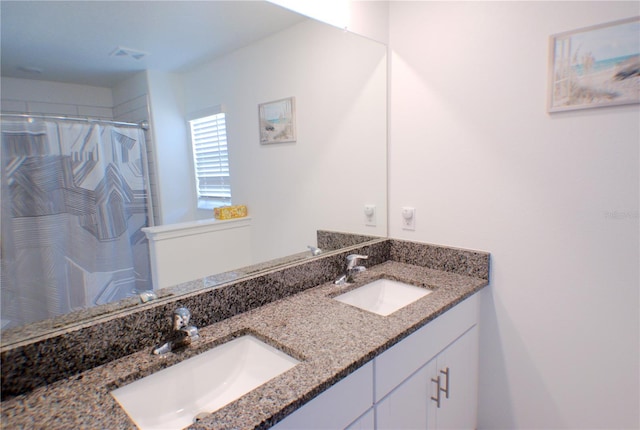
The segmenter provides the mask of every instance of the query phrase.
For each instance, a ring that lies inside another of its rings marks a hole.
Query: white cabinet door
[[[435,416],[435,429],[475,429],[477,421],[478,357],[478,328],[476,325],[437,356],[437,371],[431,376],[434,378],[440,375],[441,386],[449,393],[441,390],[440,408],[438,408],[435,401],[430,402],[431,417]],[[435,394],[435,383],[432,389]]]
[[[478,322],[479,299],[477,294],[455,306],[383,353],[375,358],[376,365],[375,374],[376,379],[374,400],[377,402],[438,354],[450,344]]]
[[[377,429],[382,430],[407,430],[424,429],[428,428],[428,418],[429,408],[428,401],[430,394],[430,386],[429,382],[432,374],[436,373],[437,369],[435,359],[419,370],[397,387],[378,403],[375,406]]]
[[[377,429],[381,430],[422,429],[457,429],[475,429],[477,412],[478,346],[478,328],[474,325],[471,329],[446,348],[430,361],[393,390],[379,402],[375,406]]]
[[[361,417],[349,426],[346,430],[371,430],[375,428],[374,413],[373,407],[371,408]]]

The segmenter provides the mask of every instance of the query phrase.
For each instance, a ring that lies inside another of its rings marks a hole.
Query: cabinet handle
[[[437,409],[441,407],[440,401],[441,403],[440,390],[441,392],[440,381],[440,376],[435,377],[437,378],[431,378],[432,382],[436,383],[436,397],[432,396],[431,395],[431,400],[435,401],[437,405]]]
[[[450,393],[449,387],[450,377],[450,370],[449,367],[447,367],[439,372],[446,376],[445,388],[440,388],[440,390],[444,392],[446,396],[447,399],[449,399]]]

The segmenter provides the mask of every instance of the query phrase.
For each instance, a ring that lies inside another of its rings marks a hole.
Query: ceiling
[[[110,88],[117,82],[143,70],[154,70],[180,72],[250,44],[257,40],[300,22],[304,17],[266,1],[186,1],[182,0],[94,1],[16,1],[0,0],[0,25],[1,73],[3,77],[10,77],[74,83]],[[116,52],[122,55],[109,55]],[[142,58],[136,59],[139,52]]]

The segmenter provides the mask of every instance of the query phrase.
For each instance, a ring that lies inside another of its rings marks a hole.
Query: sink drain
[[[206,412],[201,412],[194,417],[193,421],[194,423],[198,423],[199,422],[205,418],[210,414]]]

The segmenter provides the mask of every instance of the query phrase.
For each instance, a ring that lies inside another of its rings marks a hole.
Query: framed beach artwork
[[[550,37],[549,62],[549,90],[548,111],[553,112],[627,104],[640,103],[640,16],[608,23],[554,35]]]
[[[295,109],[295,97],[287,98],[266,103],[259,104],[260,143],[265,144],[289,142],[296,142]]]

